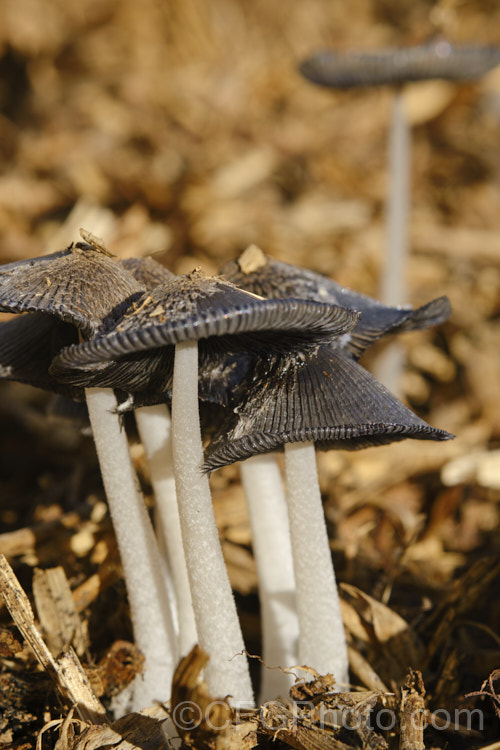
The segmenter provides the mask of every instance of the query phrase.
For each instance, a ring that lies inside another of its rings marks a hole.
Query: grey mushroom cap
[[[91,365],[88,369],[77,370],[69,379],[67,372],[63,372],[61,378],[57,381],[63,388],[65,383],[70,386],[77,386],[82,390],[88,387],[110,387],[124,393],[135,392],[136,396],[124,400],[125,406],[119,410],[131,410],[140,406],[149,405],[164,401],[167,397],[166,392],[170,390],[172,381],[174,348],[172,346],[169,352],[153,351],[148,359],[147,369],[145,368],[141,354],[132,354],[120,360]],[[118,260],[119,264],[139,282],[144,289],[150,290],[176,276],[170,270],[150,257],[133,257]],[[141,391],[141,396],[136,392]]]
[[[169,395],[172,385],[174,354],[174,345],[147,351],[134,352],[115,359],[99,362],[68,364],[65,350],[55,357],[50,366],[50,374],[60,383],[84,388],[93,387],[115,388],[136,396],[133,408],[138,404],[151,404],[163,402]],[[82,345],[74,344],[75,351]]]
[[[98,385],[126,390],[137,400],[158,403],[169,399],[172,385],[174,344],[187,339],[199,340],[199,399],[230,407],[238,400],[240,384],[244,382],[254,358],[267,349],[282,350],[292,347],[303,349],[333,335],[343,335],[357,322],[358,313],[323,303],[295,300],[264,300],[239,289],[227,281],[196,274],[175,278],[145,294],[116,326],[103,335],[64,350],[53,361],[50,372],[58,381],[72,385]]]
[[[119,260],[119,262],[145,289],[150,290],[174,277],[176,275],[164,266],[149,256],[145,257],[133,257]]]
[[[360,311],[359,321],[353,329],[340,338],[332,340],[332,347],[340,347],[357,359],[361,356],[366,349],[385,335],[434,326],[446,320],[452,311],[449,301],[446,297],[438,298],[417,309],[406,306],[395,307],[387,306],[374,299],[344,287],[320,274],[266,257],[257,247],[250,247],[238,260],[227,263],[221,270],[221,275],[243,289],[268,298],[294,297],[307,300],[316,300]]]
[[[24,383],[81,401],[85,399],[84,389],[93,386],[107,386],[111,380],[116,388],[124,387],[130,379],[137,378],[140,367],[131,363],[124,378],[120,365],[107,363],[94,372],[82,373],[71,382],[61,381],[49,371],[52,360],[64,348],[79,341],[78,334],[88,335],[123,312],[132,301],[142,294],[147,285],[173,277],[172,273],[151,258],[134,258],[123,261],[115,260],[94,246],[82,244],[42,257],[0,266],[0,296],[3,310],[23,314],[0,325],[0,378]],[[163,360],[160,368],[166,369]],[[112,368],[112,377],[107,373]]]
[[[389,443],[407,438],[430,440],[446,440],[453,437],[450,433],[432,427],[418,417],[395,397],[366,370],[343,352],[321,344],[316,350],[303,356],[291,355],[279,355],[272,359],[262,360],[253,372],[240,403],[233,412],[228,412],[205,452],[204,470],[210,472],[225,465],[260,454],[281,449],[286,443],[313,441],[317,448],[326,450],[332,448],[352,450]]]
[[[234,353],[208,351],[205,342],[201,341],[199,345],[200,355],[199,378],[199,395],[200,401],[206,402],[225,407],[234,407],[240,401],[240,390],[245,388],[246,380],[254,365],[254,361],[257,355],[252,352],[239,351]]]
[[[263,299],[240,289],[223,279],[205,276],[197,272],[187,276],[177,277],[144,294],[118,323],[90,341],[66,348],[56,358],[53,364],[54,374],[116,359],[141,352],[171,346],[183,341],[209,339],[215,350],[231,352],[238,350],[261,350],[265,345],[285,349],[295,343],[296,347],[311,345],[325,338],[345,334],[355,326],[359,316],[357,312],[321,302],[292,299]]]
[[[453,45],[441,39],[422,45],[404,48],[397,48],[373,52],[353,52],[342,54],[324,50],[315,54],[300,64],[300,71],[304,77],[316,84],[332,88],[345,89],[356,87],[370,87],[390,84],[394,85],[430,79],[463,80],[475,78],[482,75],[500,63],[500,46],[460,45]]]
[[[9,380],[19,382],[79,400],[84,400],[83,389],[71,384],[62,384],[48,372],[53,358],[62,348],[78,341],[78,333],[74,326],[59,321],[44,313],[27,313],[0,324],[0,380]]]
[[[34,312],[49,314],[61,321],[75,326],[85,338],[93,336],[99,327],[120,316],[123,312],[146,289],[118,262],[87,243],[79,243],[62,251],[45,256],[0,266],[0,311],[17,313]]]
[[[175,346],[168,346],[129,354],[111,361],[70,366],[56,358],[50,369],[54,381],[64,387],[106,387],[120,390],[129,394],[125,405],[120,407],[120,411],[132,409],[142,406],[170,402],[172,389]],[[234,353],[212,351],[210,340],[200,340],[199,345],[199,400],[223,406],[233,406],[239,396],[239,390],[251,368],[255,355],[241,351]]]

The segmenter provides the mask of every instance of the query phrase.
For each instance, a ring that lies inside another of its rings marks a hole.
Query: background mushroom
[[[365,53],[357,52],[338,54],[332,51],[322,51],[305,60],[300,67],[302,74],[316,84],[339,89],[388,85],[395,87],[395,92],[389,136],[389,185],[387,203],[387,248],[385,262],[380,284],[380,296],[383,303],[390,305],[401,305],[407,297],[408,220],[410,201],[410,126],[406,116],[403,89],[404,83],[433,79],[461,81],[479,77],[500,63],[500,46],[454,45],[443,39],[438,39],[427,44],[405,48],[391,49]],[[392,391],[397,392],[402,368],[401,349],[392,346],[383,354],[377,366],[377,375]]]

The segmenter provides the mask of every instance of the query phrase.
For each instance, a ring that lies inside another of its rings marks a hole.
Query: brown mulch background
[[[210,273],[254,242],[275,258],[320,271],[357,290],[376,297],[384,254],[387,132],[392,94],[387,90],[333,93],[310,85],[296,72],[299,60],[324,46],[344,50],[419,43],[438,33],[458,42],[494,43],[500,24],[500,5],[490,0],[349,0],[274,0],[143,0],[0,0],[0,263],[61,249],[77,238],[80,225],[104,239],[108,248],[121,257],[151,254],[179,274],[199,266]],[[412,441],[353,454],[338,452],[319,455],[322,489],[352,645],[389,689],[397,692],[409,668],[422,671],[428,711],[480,708],[484,729],[426,729],[427,748],[479,748],[500,739],[499,705],[494,678],[500,654],[500,67],[474,83],[412,85],[406,92],[413,128],[411,251],[408,276],[409,300],[415,305],[446,293],[453,303],[453,318],[438,329],[404,336],[407,364],[401,387],[405,400],[431,423],[457,434],[456,441],[434,445]],[[48,417],[49,396],[17,384],[0,384],[0,552],[6,555],[29,594],[35,567],[64,566],[87,637],[82,659],[105,703],[120,688],[133,657],[132,647],[116,643],[132,639],[126,597],[92,442],[78,427]],[[41,726],[68,713],[47,676],[38,669],[0,604],[0,747],[32,749]],[[259,653],[258,602],[250,532],[236,467],[214,474],[214,503],[249,651]],[[133,454],[145,489],[151,495],[143,453],[136,443]],[[354,685],[373,689],[362,667],[352,676]],[[484,697],[467,697],[492,676]],[[390,747],[398,747],[397,729],[383,735]],[[375,747],[356,735],[353,747]]]

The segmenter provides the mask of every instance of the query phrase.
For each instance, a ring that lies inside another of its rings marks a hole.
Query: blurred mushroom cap
[[[327,50],[316,53],[300,64],[300,71],[304,77],[317,84],[331,88],[346,89],[357,87],[368,87],[392,84],[399,85],[409,82],[433,79],[457,80],[466,80],[480,76],[500,64],[500,46],[460,45],[453,45],[442,39],[422,45],[404,48],[397,48],[371,52],[353,52],[342,54]]]
[[[172,278],[176,275],[151,257],[130,257],[132,258],[120,259],[119,262],[145,289],[150,290],[159,285]]]

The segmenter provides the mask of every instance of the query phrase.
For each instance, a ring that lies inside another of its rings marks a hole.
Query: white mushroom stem
[[[294,676],[277,669],[269,669],[264,666],[285,668],[298,664],[298,640],[299,630],[295,599],[295,582],[287,507],[280,470],[275,456],[269,454],[255,456],[241,463],[240,469],[247,502],[252,531],[253,547],[258,573],[263,645],[263,665],[260,692],[260,704],[287,694],[294,681]]]
[[[392,119],[389,137],[389,189],[387,209],[387,253],[380,286],[380,298],[383,303],[389,305],[402,305],[407,297],[407,288],[406,277],[408,261],[408,227],[410,200],[410,128],[405,112],[402,90],[400,88],[395,94],[392,113]],[[403,352],[399,343],[392,343],[378,359],[376,369],[376,377],[394,393],[398,394],[403,366]]]
[[[138,710],[152,705],[155,700],[165,701],[169,699],[173,673],[178,656],[171,612],[165,589],[161,563],[153,530],[137,481],[130,455],[126,435],[120,423],[120,416],[116,413],[117,403],[112,389],[92,388],[86,390],[86,398],[92,430],[107,498],[120,553],[126,584],[136,645],[144,655],[145,663],[142,678],[138,679],[135,686],[132,709]]]
[[[223,557],[212,505],[208,476],[201,472],[203,454],[200,429],[198,399],[198,342],[183,342],[176,345],[175,353],[172,398],[172,432],[174,469],[181,527],[199,643],[211,658],[204,672],[210,694],[216,697],[231,695],[233,705],[243,708],[253,706],[253,694],[246,655],[242,654],[244,645],[234,600]]]
[[[299,663],[312,667],[321,674],[332,673],[339,688],[348,684],[348,658],[345,634],[340,609],[339,600],[317,474],[314,443],[285,443],[285,478],[296,585],[296,595],[299,625]]]
[[[173,466],[171,432],[171,421],[169,411],[165,403],[136,409],[135,416],[139,433],[149,465],[151,480],[154,491],[157,511],[155,518],[156,532],[159,539],[159,546],[166,556],[166,563],[172,577],[177,610],[179,657],[185,656],[197,642],[197,635],[181,532]]]
[[[389,169],[390,179],[387,215],[387,254],[385,268],[381,283],[381,301],[389,305],[401,304],[406,296],[406,276],[408,252],[408,223],[410,199],[410,129],[404,107],[404,101],[402,91],[398,89],[394,98],[389,143]]]

